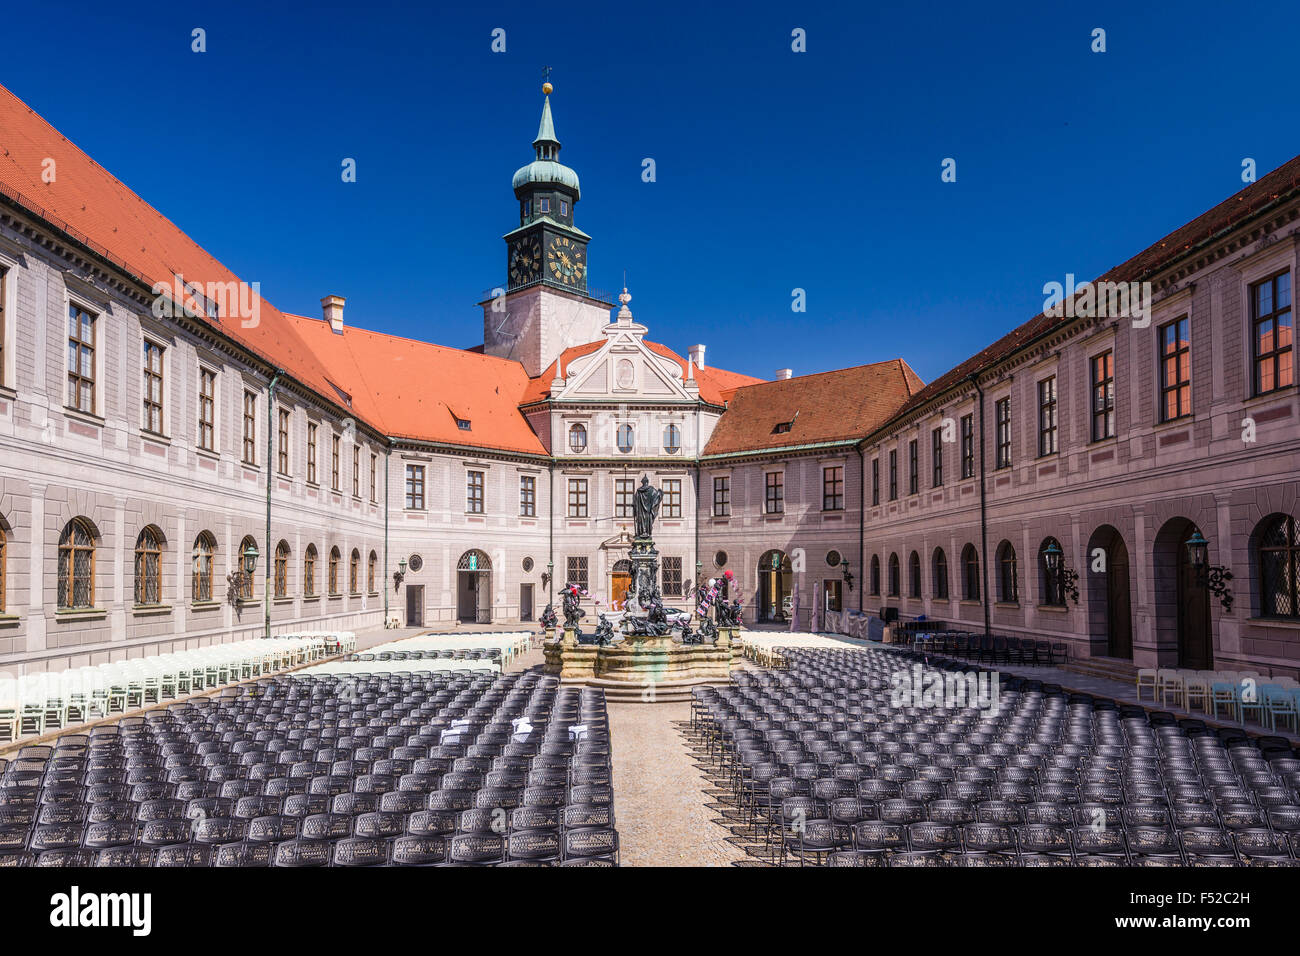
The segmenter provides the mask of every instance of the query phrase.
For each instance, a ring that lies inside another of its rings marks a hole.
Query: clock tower
[[[495,289],[480,303],[484,310],[484,353],[515,358],[522,362],[531,377],[540,374],[565,348],[598,340],[613,304],[588,289],[587,244],[591,238],[574,225],[574,211],[581,194],[578,173],[558,160],[560,145],[555,133],[549,98],[552,88],[548,81],[542,88],[545,96],[537,138],[532,142],[535,158],[516,172],[511,183],[518,205],[518,227],[504,236],[507,252],[506,283]]]

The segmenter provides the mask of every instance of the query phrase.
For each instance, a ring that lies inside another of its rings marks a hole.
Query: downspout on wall
[[[979,429],[980,510],[981,544],[981,599],[983,607],[984,625],[984,633],[987,637],[991,632],[991,611],[989,602],[988,583],[987,518],[987,504],[985,434],[984,392],[979,384],[977,374],[972,373],[968,378],[978,394]]]
[[[865,453],[860,443],[857,447],[860,460],[860,491],[859,514],[859,565],[858,588],[858,609],[860,613],[863,609],[865,582]]]
[[[266,510],[264,557],[264,638],[271,638],[271,619],[270,600],[274,555],[271,544],[272,487],[274,481],[273,470],[273,429],[274,397],[277,384],[284,373],[282,369],[277,369],[268,386],[266,455],[267,459]]]

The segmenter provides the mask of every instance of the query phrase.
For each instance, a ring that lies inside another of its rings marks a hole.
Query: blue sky
[[[461,347],[482,341],[478,293],[505,280],[504,235],[517,219],[509,178],[529,158],[541,105],[541,66],[553,67],[553,108],[563,159],[582,176],[576,223],[590,235],[591,285],[616,290],[626,269],[634,312],[655,338],[680,351],[704,341],[711,363],[765,377],[788,365],[799,374],[902,356],[928,381],[1042,309],[1044,282],[1097,276],[1242,187],[1241,160],[1253,157],[1262,175],[1299,152],[1292,61],[1285,51],[1295,7],[1264,2],[1231,11],[1218,4],[896,4],[532,4],[311,3],[295,13],[275,3],[101,3],[10,6],[5,32],[14,38],[0,81],[282,309],[317,316],[323,294],[347,295],[349,323]],[[190,52],[192,28],[207,30],[207,53]],[[341,182],[342,158],[357,159],[357,183]],[[957,182],[941,183],[941,161],[956,159]],[[791,312],[792,289],[806,290],[807,313]],[[791,51],[792,29],[806,30],[807,53]],[[506,53],[491,53],[492,30],[506,30]],[[1090,51],[1096,27],[1106,29],[1106,53]],[[642,160],[655,159],[657,182],[642,182]]]

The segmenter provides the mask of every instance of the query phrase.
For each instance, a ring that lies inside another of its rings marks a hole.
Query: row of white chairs
[[[459,659],[408,659],[381,661],[331,661],[294,671],[289,677],[293,678],[366,674],[419,673],[462,671],[498,674],[502,669],[498,662],[484,659],[477,660]]]
[[[798,632],[793,633],[755,632],[741,630],[738,636],[745,657],[764,666],[771,666],[776,659],[775,649],[779,647],[792,648],[825,648],[852,649],[860,646],[839,636],[818,633]]]
[[[350,632],[312,632],[212,645],[195,649],[71,669],[14,676],[0,673],[0,740],[35,735],[176,698],[273,673],[355,648],[355,635]]]
[[[530,631],[503,631],[499,632],[474,632],[449,634],[429,634],[390,642],[365,649],[367,654],[423,650],[434,650],[446,647],[465,649],[499,650],[502,656],[501,665],[508,666],[513,659],[527,651],[535,634]]]
[[[1260,724],[1276,731],[1279,722],[1290,725],[1293,730],[1300,729],[1300,682],[1288,677],[1270,677],[1253,670],[1230,671],[1222,670],[1211,671],[1180,668],[1141,668],[1136,676],[1136,694],[1139,701],[1144,700],[1144,692],[1150,691],[1152,702],[1158,702],[1164,706],[1180,706],[1190,711],[1200,711],[1218,719],[1220,708],[1240,724],[1256,713]]]

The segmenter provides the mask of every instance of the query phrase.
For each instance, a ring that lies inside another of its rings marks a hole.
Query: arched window
[[[1040,588],[1043,604],[1049,606],[1065,606],[1065,594],[1062,580],[1059,574],[1053,574],[1049,568],[1046,555],[1049,549],[1053,547],[1059,551],[1061,547],[1058,541],[1053,537],[1047,537],[1040,545],[1038,552],[1038,562],[1040,582]]]
[[[910,553],[909,562],[909,596],[913,598],[921,598],[922,584],[921,565],[918,552],[914,551]]]
[[[359,550],[354,548],[351,553],[350,557],[349,572],[349,593],[355,595],[359,593],[360,570],[360,554]]]
[[[75,518],[66,524],[59,539],[59,556],[57,606],[62,609],[92,608],[94,601],[95,541],[89,522],[83,518]]]
[[[870,568],[870,584],[871,594],[875,596],[879,596],[881,592],[881,576],[879,556],[873,555],[871,559]]]
[[[946,600],[949,596],[948,567],[945,553],[942,548],[936,548],[933,557],[933,594],[936,599]]]
[[[196,603],[213,601],[213,564],[216,547],[215,539],[210,532],[204,531],[196,537],[193,548],[192,589],[192,600]]]
[[[1300,525],[1289,515],[1278,514],[1265,519],[1257,533],[1257,564],[1260,586],[1260,615],[1268,617],[1300,618]]]
[[[239,580],[241,584],[237,591],[236,596],[237,600],[252,600],[254,593],[254,584],[258,571],[251,575],[241,574]],[[235,568],[243,569],[244,555],[250,547],[257,547],[253,536],[245,536],[242,540],[235,558]],[[263,561],[267,560],[264,555]]]
[[[318,553],[314,544],[309,544],[305,550],[303,566],[304,572],[304,581],[303,590],[304,596],[310,598],[315,596],[315,575]]]
[[[681,441],[680,428],[675,424],[668,424],[664,430],[664,451],[669,454],[674,454],[679,452],[681,448]]]
[[[340,594],[339,572],[341,560],[341,553],[338,546],[332,547],[329,555],[328,572],[328,593],[332,596]]]
[[[1004,540],[999,546],[997,551],[998,565],[998,600],[1004,603],[1019,603],[1018,589],[1017,558],[1015,550],[1009,541]]]
[[[626,423],[619,426],[617,430],[617,447],[620,452],[625,453],[629,453],[633,450],[634,444],[634,431],[632,425]]]
[[[287,596],[288,565],[289,561],[290,549],[286,541],[282,540],[277,544],[275,554],[274,577],[274,597],[283,598]]]
[[[578,453],[585,451],[587,447],[587,430],[585,425],[579,423],[571,426],[569,430],[569,447],[571,452]]]
[[[978,553],[973,544],[968,543],[963,549],[961,558],[962,562],[963,588],[962,596],[964,601],[980,601],[981,585]]]
[[[376,593],[376,579],[377,557],[377,553],[373,550],[369,553],[367,565],[367,591],[371,593]]]
[[[151,525],[143,529],[138,536],[135,548],[135,568],[134,601],[137,606],[161,605],[161,590],[162,578],[161,571],[162,535],[156,527]]]
[[[901,588],[900,573],[900,564],[899,559],[896,553],[891,553],[888,564],[888,592],[889,596],[899,596]]]

